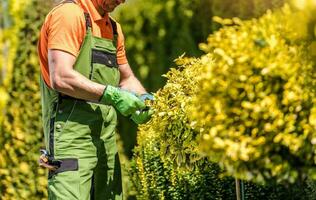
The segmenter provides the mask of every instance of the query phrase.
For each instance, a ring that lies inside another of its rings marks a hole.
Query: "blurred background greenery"
[[[59,1],[47,0],[2,0],[0,8],[0,62],[0,112],[0,199],[8,200],[15,199],[47,199],[46,184],[46,172],[37,166],[37,161],[40,147],[44,146],[40,117],[39,74],[39,67],[36,50],[37,41],[41,25],[48,11]],[[204,53],[199,48],[199,44],[207,40],[208,35],[219,29],[221,25],[212,21],[213,16],[247,19],[259,17],[269,9],[277,9],[284,4],[286,0],[164,0],[129,0],[112,14],[122,26],[126,41],[126,49],[129,61],[136,75],[141,81],[149,92],[155,92],[166,84],[166,78],[162,76],[175,66],[174,60],[184,53],[189,56],[199,56]],[[126,198],[153,199],[162,199],[160,194],[169,191],[167,199],[234,199],[234,181],[231,177],[224,180],[218,178],[220,170],[217,165],[203,160],[199,161],[200,167],[187,171],[172,167],[173,163],[167,160],[162,160],[154,144],[143,150],[136,150],[136,158],[131,162],[136,141],[136,133],[137,127],[129,120],[121,117],[118,128],[120,134],[121,158],[126,171],[124,180]],[[247,183],[248,199],[298,199],[293,194],[301,195],[301,199],[315,199],[315,186],[311,183],[299,183],[297,187],[304,187],[307,191],[305,196],[297,191],[290,193],[283,186],[265,187]],[[141,179],[138,174],[131,177],[127,175],[139,172],[137,162],[145,163],[149,171],[146,175],[154,179],[159,179],[157,185],[152,185],[150,190],[143,194]],[[171,187],[175,182],[180,184],[176,187]],[[128,171],[130,167],[135,170]],[[144,139],[138,136],[138,140]]]

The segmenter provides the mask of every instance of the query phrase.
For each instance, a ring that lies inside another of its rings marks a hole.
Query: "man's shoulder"
[[[84,14],[83,16],[84,11],[83,10],[78,4],[72,3],[63,3],[54,7],[48,15],[53,16],[61,16],[74,19],[79,18],[83,18]]]

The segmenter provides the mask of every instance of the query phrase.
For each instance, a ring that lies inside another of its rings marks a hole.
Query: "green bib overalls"
[[[62,95],[56,91],[49,88],[41,77],[42,113],[46,149],[49,153],[50,159],[60,161],[60,167],[55,171],[49,173],[48,186],[49,199],[59,200],[122,199],[122,193],[121,172],[116,143],[115,131],[117,123],[117,117],[115,109],[111,106],[98,104],[76,99]],[[74,65],[74,69],[93,81],[102,84],[107,85],[118,86],[120,78],[116,56],[116,40],[117,34],[116,23],[111,19],[114,36],[113,40],[96,37],[92,35],[92,27],[90,18],[88,13],[84,13],[86,20],[86,35],[82,44],[79,55]],[[66,3],[75,2],[67,1]]]

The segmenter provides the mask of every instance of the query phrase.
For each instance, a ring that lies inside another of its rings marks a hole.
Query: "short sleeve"
[[[84,16],[82,9],[77,5],[72,3],[68,3],[60,6],[55,9],[50,16],[51,18],[49,21],[47,32],[48,40],[48,49],[56,49],[64,51],[76,56],[79,54],[80,46],[83,41],[85,33],[85,29]]]
[[[120,24],[117,23],[118,38],[117,43],[117,61],[119,65],[125,64],[128,63],[125,50],[125,41],[123,32],[121,27]]]

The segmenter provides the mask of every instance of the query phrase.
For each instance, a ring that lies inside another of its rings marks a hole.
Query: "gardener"
[[[117,122],[116,110],[125,116],[130,116],[137,124],[148,122],[152,111],[146,107],[144,100],[152,98],[133,74],[125,55],[124,38],[120,25],[107,14],[113,10],[125,0],[77,0],[75,1],[65,1],[55,7],[48,15],[42,27],[38,47],[41,69],[41,85],[43,124],[47,154],[40,159],[41,165],[49,169],[48,191],[49,199],[79,200],[94,199],[122,199],[121,173],[116,144],[115,133]]]

